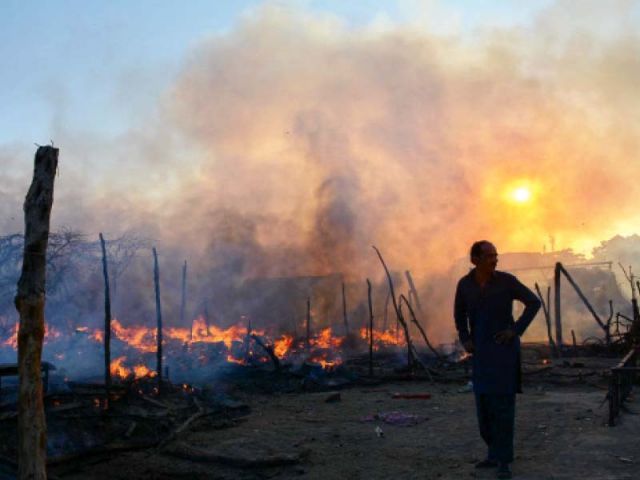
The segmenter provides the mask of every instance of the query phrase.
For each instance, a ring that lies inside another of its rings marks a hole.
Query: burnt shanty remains
[[[328,408],[343,412],[370,434],[367,441],[389,439],[394,429],[448,422],[469,396],[470,360],[458,342],[443,342],[438,330],[435,286],[387,262],[377,246],[369,252],[380,268],[375,279],[344,274],[238,277],[232,270],[207,275],[186,260],[176,262],[146,238],[129,235],[113,238],[106,232],[93,239],[74,231],[48,231],[59,149],[41,146],[36,153],[33,180],[25,201],[25,233],[0,237],[0,266],[3,294],[0,315],[0,478],[96,478],[120,478],[106,467],[113,460],[139,474],[170,479],[169,461],[194,469],[207,478],[252,478],[303,476],[329,447],[315,444],[314,433],[299,437],[296,428],[318,428],[320,437],[332,420]],[[504,262],[525,278],[528,271],[541,272],[548,285],[531,282],[542,303],[535,341],[525,342],[522,364],[526,387],[533,391],[598,396],[609,408],[588,413],[610,427],[622,423],[637,380],[640,333],[637,291],[640,287],[630,267],[619,266],[631,289],[631,301],[626,299],[615,280],[613,262],[586,262],[566,252],[552,252],[541,257],[504,255]],[[366,399],[381,395],[375,402],[394,402],[398,409],[368,413],[348,406],[359,395],[361,408],[379,408]],[[12,283],[18,285],[15,300],[18,317],[10,312]],[[554,435],[560,438],[572,428],[558,423]],[[155,460],[144,469],[138,464],[142,454]],[[265,411],[267,402],[277,402],[281,410]],[[292,415],[278,424],[276,420],[286,410]],[[461,467],[444,463],[444,473]],[[321,414],[307,404],[320,402]],[[257,418],[274,420],[268,428]],[[283,441],[290,433],[296,441]]]

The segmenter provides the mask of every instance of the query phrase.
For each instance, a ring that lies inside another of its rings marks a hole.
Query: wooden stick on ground
[[[51,210],[53,204],[54,182],[58,164],[58,149],[47,146],[38,148],[35,156],[33,179],[24,203],[25,232],[22,271],[18,282],[15,303],[20,319],[20,325],[18,335],[18,360],[19,382],[18,407],[18,478],[22,480],[46,480],[46,425],[43,401],[43,388],[41,374],[41,360],[45,326],[44,312],[45,298],[46,258],[49,234]]]
[[[104,334],[104,355],[105,377],[105,409],[109,408],[110,393],[111,385],[111,373],[110,369],[111,357],[110,353],[111,331],[111,313],[110,290],[107,259],[106,246],[104,238],[102,233],[99,233],[99,237],[102,251],[102,260],[104,283],[104,301],[105,311]]]

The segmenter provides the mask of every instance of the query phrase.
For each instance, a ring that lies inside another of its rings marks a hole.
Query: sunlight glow
[[[511,194],[511,199],[518,203],[525,203],[531,200],[531,190],[526,187],[522,186],[513,190]]]

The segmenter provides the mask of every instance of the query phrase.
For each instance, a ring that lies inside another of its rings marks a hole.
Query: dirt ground
[[[423,380],[340,390],[340,401],[326,403],[330,393],[254,394],[235,392],[235,396],[250,405],[251,413],[239,421],[221,424],[213,419],[204,419],[195,423],[175,442],[167,448],[125,453],[74,465],[73,469],[63,466],[51,471],[57,478],[73,480],[162,479],[227,479],[231,480],[304,478],[309,479],[432,479],[495,478],[495,471],[475,471],[473,464],[484,457],[485,450],[477,430],[473,393],[464,392],[464,384],[433,384]],[[637,399],[632,399],[615,427],[607,426],[606,392],[598,382],[554,385],[533,375],[525,381],[525,393],[518,396],[516,411],[516,459],[513,465],[514,477],[523,480],[560,479],[627,480],[638,479],[640,417],[631,412],[640,411]],[[179,458],[169,452],[184,444],[204,450],[219,449],[249,458],[257,452],[286,453],[300,457],[300,461],[292,465],[265,467],[241,467]],[[380,420],[364,421],[368,416],[396,412],[415,415],[423,421],[411,426],[390,425]],[[430,392],[431,399],[393,399],[393,393]],[[382,429],[383,436],[376,434],[376,426]]]

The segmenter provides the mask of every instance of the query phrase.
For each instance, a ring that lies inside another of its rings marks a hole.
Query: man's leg
[[[495,423],[492,412],[492,404],[491,399],[492,395],[475,393],[475,395],[478,423],[480,434],[487,446],[488,450],[487,460],[491,462],[497,462],[498,460],[494,451],[494,425]]]
[[[509,463],[513,462],[514,454],[513,444],[514,440],[515,398],[515,394],[491,395],[491,407],[494,426],[493,435],[493,450],[496,456],[495,459],[502,463]]]

